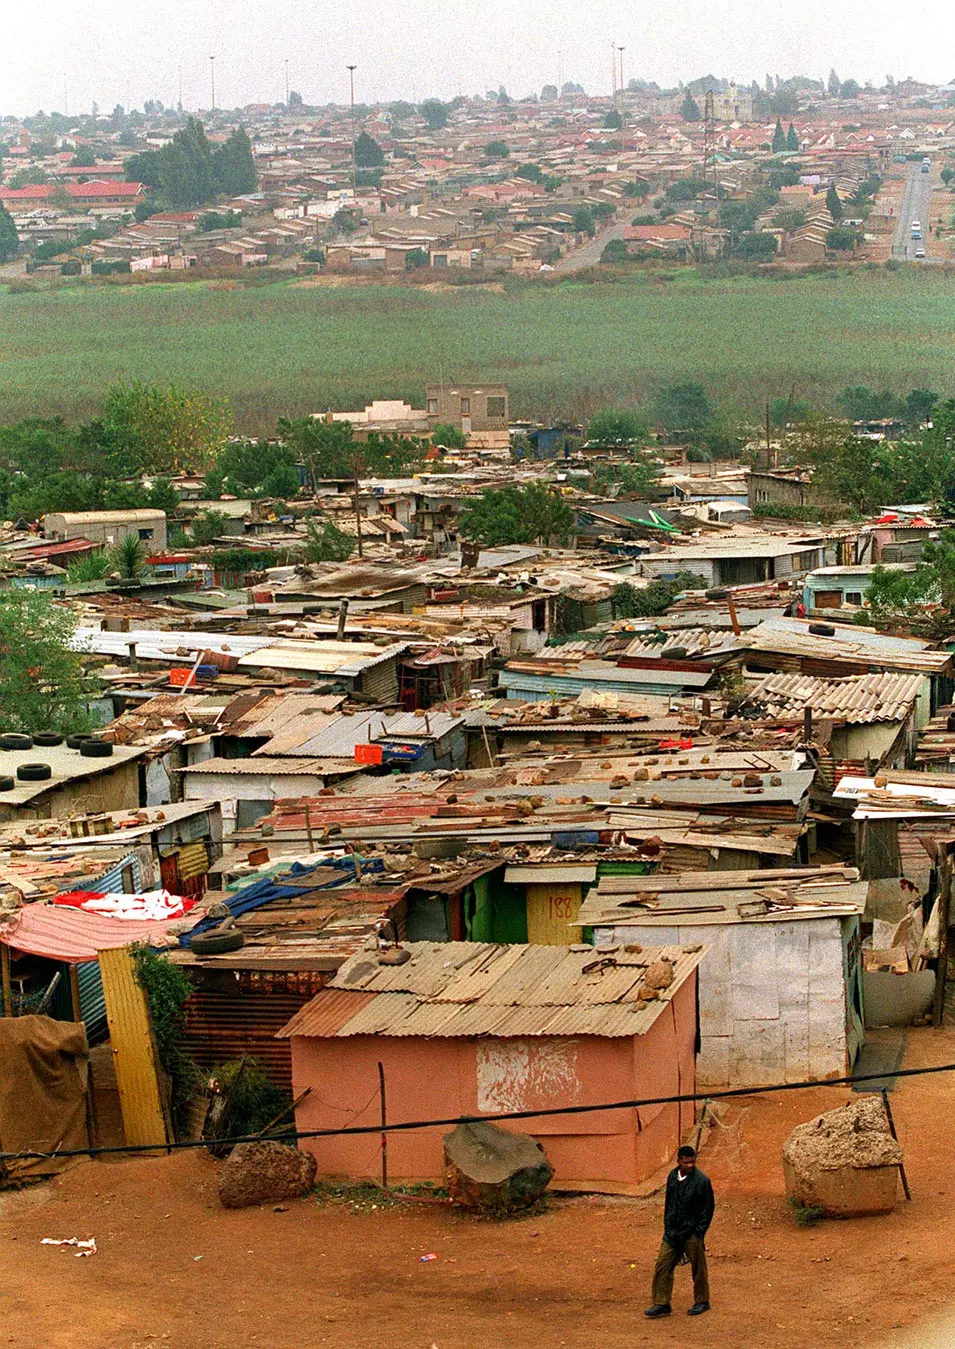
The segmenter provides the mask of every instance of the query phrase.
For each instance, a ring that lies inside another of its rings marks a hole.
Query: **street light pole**
[[[355,124],[354,77],[355,64],[348,64],[347,68],[349,72],[350,80],[351,137],[352,141],[352,174],[353,196],[357,197],[357,174]]]
[[[211,112],[215,112],[215,88],[214,65],[215,57],[214,55],[210,55],[211,98]]]
[[[289,103],[289,62],[288,58],[285,58],[285,105],[287,110]]]
[[[620,56],[620,74],[619,83],[621,98],[624,91],[623,55],[625,48],[622,44],[618,49]]]

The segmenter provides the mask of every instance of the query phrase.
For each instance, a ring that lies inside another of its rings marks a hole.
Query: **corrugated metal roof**
[[[367,643],[354,643],[319,640],[311,641],[284,639],[274,639],[268,650],[255,650],[239,658],[239,668],[271,668],[289,670],[302,670],[320,674],[353,676],[400,655],[408,648],[406,642],[380,647]]]
[[[249,758],[233,759],[217,758],[182,767],[182,773],[205,775],[244,775],[260,777],[270,775],[300,776],[309,775],[321,776],[332,772],[361,771],[361,766],[356,764],[354,758],[338,757],[321,757],[303,758],[292,755],[285,757],[257,756]]]
[[[504,875],[504,882],[509,883],[533,884],[540,883],[591,883],[596,879],[597,869],[596,864],[577,864],[570,862],[558,862],[549,864],[517,864],[508,866]]]
[[[256,757],[275,753],[278,743],[282,746],[281,753],[309,755],[317,757],[352,756],[356,745],[386,738],[402,740],[438,740],[463,723],[463,716],[442,712],[422,714],[406,713],[390,716],[377,710],[354,714],[326,717],[310,726],[303,721],[301,725],[304,732],[296,737],[295,729],[291,728],[256,752]]]
[[[64,906],[35,903],[25,906],[17,914],[13,922],[0,929],[0,941],[20,951],[70,963],[96,960],[98,951],[144,942],[157,947],[175,947],[178,942],[178,934],[190,930],[202,917],[200,910],[179,919],[148,921],[116,919]]]
[[[645,659],[673,659],[672,652],[683,647],[686,659],[728,654],[741,648],[742,644],[732,631],[714,631],[704,628],[685,628],[675,632],[668,632],[664,643],[651,641],[645,636],[637,637],[626,646],[624,654]]]
[[[663,947],[611,954],[584,947],[494,945],[483,943],[418,943],[405,943],[412,959],[401,965],[380,965],[376,949],[364,951],[347,961],[330,985],[281,1030],[280,1036],[346,1036],[372,1034],[408,1037],[591,1035],[620,1037],[645,1033],[699,963],[702,948]],[[674,963],[672,984],[655,999],[641,997],[647,966],[666,957]],[[346,1020],[347,1002],[324,1003],[331,993],[366,998]]]
[[[274,637],[195,631],[148,629],[134,629],[128,632],[109,632],[90,627],[78,627],[71,641],[72,647],[75,651],[127,658],[130,643],[135,643],[137,659],[158,660],[171,664],[183,662],[205,650],[238,656],[243,656],[269,646],[278,640]]]
[[[816,717],[830,718],[855,724],[905,720],[920,692],[925,676],[920,674],[900,674],[884,671],[878,673],[854,676],[843,679],[827,679],[801,674],[772,674],[761,679],[746,695],[745,704],[761,706],[769,717],[799,713],[809,706]]]
[[[944,669],[951,659],[951,652],[928,649],[928,644],[920,639],[894,637],[856,625],[826,624],[834,628],[833,634],[826,636],[813,633],[810,626],[819,626],[819,622],[785,617],[774,617],[764,621],[747,633],[740,645],[752,650],[849,661],[904,671],[938,672]]]

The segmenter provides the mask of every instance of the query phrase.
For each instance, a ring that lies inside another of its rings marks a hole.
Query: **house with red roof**
[[[146,190],[142,183],[113,182],[91,179],[84,183],[33,184],[17,189],[0,186],[0,201],[11,213],[34,210],[45,205],[57,194],[66,192],[73,207],[112,206],[127,206],[131,208],[145,196]]]

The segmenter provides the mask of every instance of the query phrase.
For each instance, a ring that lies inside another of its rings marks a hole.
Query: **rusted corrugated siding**
[[[186,1023],[183,1041],[184,1052],[204,1069],[240,1058],[244,1055],[254,1057],[275,1084],[285,1090],[292,1090],[290,1041],[276,1039],[275,1034],[314,996],[312,991],[253,991],[237,989],[233,991],[196,990],[186,1003]]]

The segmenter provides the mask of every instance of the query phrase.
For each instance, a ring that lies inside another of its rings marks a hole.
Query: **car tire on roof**
[[[113,753],[114,747],[112,743],[104,740],[96,739],[91,738],[83,741],[79,747],[81,756],[86,757],[110,757]]]
[[[817,623],[810,623],[808,629],[810,634],[821,636],[835,636],[835,627],[829,624]]]
[[[730,598],[730,590],[723,588],[710,589],[705,591],[705,598],[712,600],[721,600]]]
[[[62,744],[64,738],[61,734],[54,732],[39,732],[34,735],[33,740],[35,745],[41,747],[55,747]]]
[[[29,735],[17,733],[5,733],[0,736],[0,749],[7,751],[23,751],[32,748],[34,743],[33,738]]]
[[[90,737],[86,734],[80,733],[71,734],[66,737],[66,744],[68,748],[78,750],[81,746]]]
[[[244,944],[244,937],[242,933],[231,929],[224,931],[214,930],[192,937],[189,944],[189,948],[196,956],[222,954],[240,949]]]
[[[47,780],[52,777],[52,770],[49,764],[36,762],[19,765],[16,771],[17,778],[22,781],[34,782]]]
[[[14,789],[16,785],[16,781],[14,777],[5,775],[0,777],[0,792],[6,792]]]

